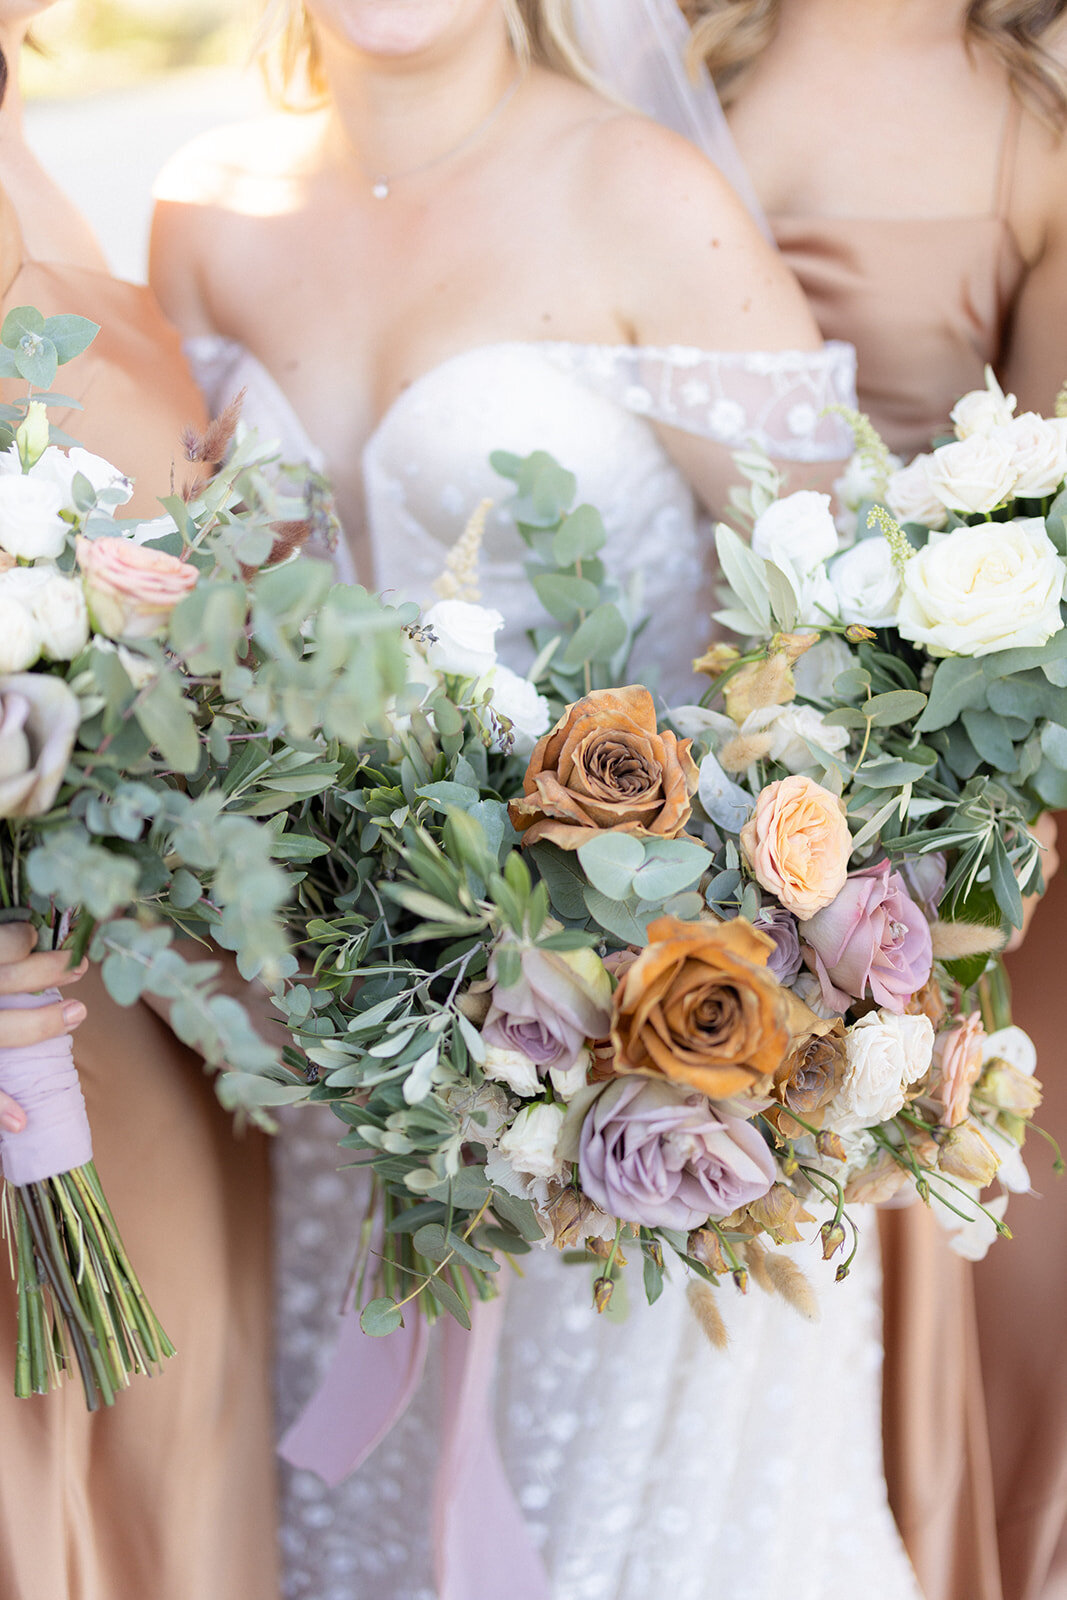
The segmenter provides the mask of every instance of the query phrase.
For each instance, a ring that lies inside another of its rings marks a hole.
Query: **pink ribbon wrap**
[[[0,1047],[0,1088],[12,1097],[27,1115],[27,1125],[21,1133],[0,1133],[0,1160],[6,1180],[18,1186],[41,1182],[87,1164],[92,1158],[91,1130],[73,1056],[72,1036],[65,1034],[53,1039],[22,1047]],[[35,1009],[60,1001],[60,991],[53,989],[37,994],[0,995],[0,1010]]]
[[[505,1304],[503,1296],[472,1305],[470,1333],[445,1315],[431,1330],[417,1311],[410,1311],[406,1325],[384,1339],[365,1336],[353,1311],[346,1311],[329,1371],[321,1387],[281,1443],[280,1452],[292,1465],[313,1471],[334,1485],[362,1465],[407,1409],[422,1379],[431,1336],[440,1341],[445,1399],[443,1440],[435,1478],[433,1517],[434,1557],[439,1600],[552,1600],[548,1576],[514,1498],[499,1454],[492,1417],[492,1389]]]

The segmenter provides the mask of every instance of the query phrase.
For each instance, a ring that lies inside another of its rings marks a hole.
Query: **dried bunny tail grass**
[[[692,1278],[687,1287],[687,1296],[690,1307],[709,1342],[718,1350],[725,1350],[729,1344],[729,1336],[719,1309],[715,1292],[701,1280]]]
[[[763,1292],[770,1294],[775,1293],[775,1286],[767,1267],[767,1251],[759,1241],[753,1238],[742,1249],[752,1278]]]
[[[462,533],[449,552],[444,569],[433,585],[440,599],[477,603],[481,597],[479,585],[479,561],[488,515],[493,507],[493,500],[486,498],[481,502],[472,515]]]
[[[776,1251],[772,1250],[765,1253],[765,1268],[774,1290],[794,1308],[806,1321],[815,1322],[820,1321],[821,1314],[817,1297],[807,1277],[790,1258]]]
[[[248,390],[242,388],[221,413],[209,423],[202,434],[190,426],[183,430],[181,440],[186,460],[215,467],[225,460],[234,436]]]
[[[1002,949],[1007,941],[1003,928],[978,923],[937,921],[930,925],[934,958],[941,960],[955,960],[982,954],[990,954]]]

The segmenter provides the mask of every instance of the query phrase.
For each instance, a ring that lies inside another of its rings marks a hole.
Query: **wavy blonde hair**
[[[302,0],[268,0],[257,43],[269,87],[276,98],[293,110],[322,105],[327,93],[316,30]],[[499,0],[517,58],[524,64],[534,62],[596,88],[596,81],[579,49],[572,24],[570,0]]]
[[[1059,133],[1067,126],[1067,69],[1045,43],[1046,35],[1067,12],[1067,0],[970,0],[965,21],[967,44],[985,46],[1003,66],[1017,95]],[[724,100],[728,103],[776,32],[782,0],[678,0],[693,27],[689,50],[691,63],[707,65]]]

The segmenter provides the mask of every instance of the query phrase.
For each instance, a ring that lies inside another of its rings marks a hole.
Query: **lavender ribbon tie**
[[[92,1158],[91,1132],[75,1064],[71,1037],[65,1034],[37,1044],[20,1047],[0,1047],[0,1089],[12,1096],[26,1114],[27,1124],[22,1133],[3,1133],[0,1137],[0,1155],[5,1179],[19,1186],[41,1182],[87,1164]],[[37,1009],[61,1000],[59,990],[51,989],[41,993],[0,996],[0,1010]]]
[[[503,1312],[503,1296],[472,1306],[470,1333],[445,1316],[433,1335],[440,1339],[445,1393],[444,1437],[435,1479],[433,1524],[435,1569],[440,1600],[551,1600],[550,1583],[507,1480],[494,1434],[491,1397]],[[346,1312],[327,1377],[299,1419],[284,1436],[279,1451],[292,1465],[314,1471],[332,1486],[362,1465],[407,1409],[422,1379],[431,1332],[421,1315],[410,1313],[407,1325],[384,1339],[365,1336],[354,1313]]]

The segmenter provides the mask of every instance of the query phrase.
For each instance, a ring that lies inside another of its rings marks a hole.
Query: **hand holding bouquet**
[[[120,520],[132,486],[110,463],[51,440],[44,397],[27,399],[0,414],[0,900],[9,915],[32,917],[48,946],[99,961],[111,996],[126,1006],[151,993],[169,1004],[171,1026],[210,1063],[259,1070],[262,1106],[292,1094],[291,1077],[236,1002],[216,992],[217,962],[186,962],[174,946],[175,934],[234,951],[244,976],[277,976],[292,967],[283,910],[307,847],[285,834],[290,802],[332,782],[328,737],[359,738],[399,679],[399,633],[391,616],[361,591],[333,589],[329,564],[310,560],[281,571],[325,511],[314,482],[289,491],[254,436],[235,436],[236,411],[186,443],[195,478],[150,524]],[[43,1391],[75,1360],[92,1407],[171,1351],[124,1253],[91,1159],[91,1141],[68,1035],[43,1045],[0,1051],[0,1084],[26,1111],[27,1126],[0,1137],[8,1229],[19,1262],[19,1394]],[[30,361],[29,382],[51,382],[39,366],[72,358],[96,332],[80,318],[45,319],[23,307],[0,330],[0,371]],[[0,1006],[47,1004],[47,996],[0,998]]]

